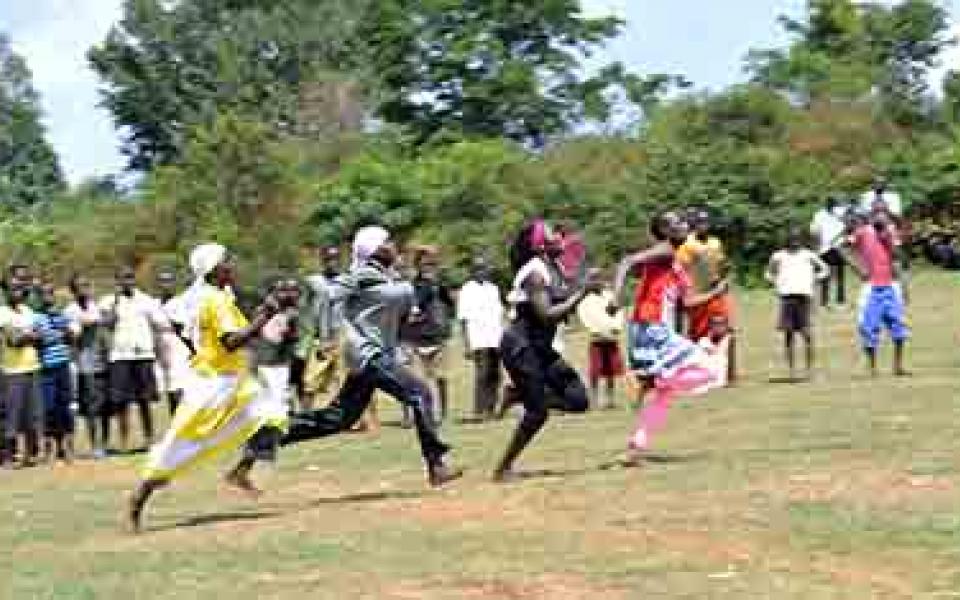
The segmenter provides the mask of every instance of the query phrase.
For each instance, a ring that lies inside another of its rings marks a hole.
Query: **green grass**
[[[616,466],[632,417],[626,409],[553,419],[522,460],[522,466],[552,473],[503,488],[488,482],[488,474],[508,436],[512,421],[480,426],[446,426],[445,435],[456,444],[455,460],[468,470],[461,483],[439,493],[425,488],[413,432],[386,427],[380,435],[349,435],[285,451],[277,470],[259,474],[271,492],[257,505],[223,494],[213,469],[193,475],[157,497],[148,516],[148,533],[134,538],[120,533],[116,525],[123,494],[135,479],[133,459],[0,473],[0,598],[318,598],[475,599],[656,598],[960,598],[960,478],[957,443],[960,402],[957,284],[947,273],[924,273],[914,282],[912,380],[867,379],[858,358],[852,311],[817,314],[821,369],[817,381],[804,385],[770,384],[768,378],[781,373],[772,299],[764,292],[741,297],[745,380],[740,387],[678,404],[655,448],[656,461],[634,470]],[[467,371],[457,370],[458,409],[467,410]]]

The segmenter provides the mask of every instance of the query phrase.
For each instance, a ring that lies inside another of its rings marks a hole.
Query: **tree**
[[[131,169],[148,170],[157,164],[169,164],[180,157],[190,131],[197,126],[210,125],[220,113],[231,112],[265,123],[274,131],[294,133],[315,132],[319,129],[302,123],[300,109],[306,105],[311,119],[326,118],[316,112],[320,84],[335,85],[343,80],[327,68],[348,60],[353,28],[364,8],[364,0],[353,3],[342,0],[185,0],[174,3],[157,0],[126,0],[123,19],[112,29],[105,41],[89,51],[90,62],[105,84],[102,92],[104,105],[113,113],[115,122],[129,132],[125,145]],[[339,99],[336,108],[341,112],[348,97]],[[329,118],[345,120],[340,113]]]
[[[942,51],[955,42],[950,36],[947,11],[935,0],[902,0],[890,6],[877,3],[858,3],[851,0],[809,0],[805,20],[798,20],[782,17],[781,24],[795,39],[787,49],[752,51],[747,58],[747,67],[755,82],[785,92],[806,103],[821,99],[857,100],[876,93],[886,116],[898,124],[909,125],[923,123],[930,115],[930,104],[927,100],[929,70],[936,65]]]
[[[616,86],[628,87],[633,99],[650,99],[650,90],[641,93],[643,81],[625,77],[622,67],[612,66],[589,78],[581,74],[581,56],[588,55],[618,33],[622,24],[616,17],[590,18],[582,16],[579,0],[385,0],[376,4],[360,33],[376,78],[374,105],[377,114],[386,121],[406,126],[418,143],[437,138],[503,137],[538,146],[550,136],[569,130],[570,125],[587,119],[605,119],[610,108],[609,91]],[[655,87],[661,88],[668,81],[660,81]]]
[[[31,74],[24,60],[13,51],[7,38],[0,33],[0,202],[15,205],[31,205],[47,201],[64,190],[64,181],[55,152],[46,140],[41,118],[38,95],[31,82]]]

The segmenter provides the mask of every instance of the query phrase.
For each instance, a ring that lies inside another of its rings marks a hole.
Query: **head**
[[[692,215],[690,225],[696,236],[700,238],[705,238],[709,235],[711,228],[711,219],[709,213],[705,210],[697,210]]]
[[[15,264],[8,267],[6,284],[11,290],[15,287],[29,287],[32,281],[32,275],[28,266],[21,264]]]
[[[212,286],[222,289],[234,286],[236,282],[236,264],[234,259],[225,247],[218,244],[210,243],[198,246],[191,252],[189,260],[190,267],[195,279],[201,279]]]
[[[538,218],[530,221],[523,226],[512,245],[510,251],[511,268],[517,272],[522,266],[535,257],[548,258],[559,255],[563,248],[555,238],[548,224],[543,220]]]
[[[474,280],[481,282],[486,282],[490,280],[491,276],[491,271],[490,266],[487,260],[484,256],[475,256],[471,263],[471,275]]]
[[[134,268],[130,266],[122,266],[116,271],[115,280],[117,293],[126,296],[132,296],[136,288],[136,274]]]
[[[655,240],[669,242],[675,246],[680,246],[685,242],[689,233],[689,229],[686,222],[675,212],[668,211],[656,216],[651,223],[651,233]]]
[[[803,235],[797,227],[792,227],[788,230],[787,239],[787,247],[791,250],[799,250],[803,245]]]
[[[76,272],[70,279],[69,286],[71,292],[75,299],[79,301],[86,301],[92,299],[94,296],[94,288],[91,280],[87,277]]]
[[[301,290],[299,283],[296,278],[288,277],[283,277],[274,282],[271,288],[271,293],[273,293],[281,306],[286,308],[299,306]]]
[[[730,327],[727,317],[720,315],[714,315],[709,320],[709,331],[708,336],[713,343],[718,343],[730,333]]]
[[[392,267],[396,265],[399,255],[395,244],[390,238],[390,233],[384,228],[377,226],[367,226],[358,230],[355,235],[352,248],[352,265],[356,267],[373,260],[386,267]]]
[[[56,294],[56,287],[51,281],[45,281],[40,286],[40,297],[41,303],[44,309],[50,309],[56,306],[57,301]]]
[[[880,194],[886,191],[888,187],[888,182],[886,178],[882,176],[879,176],[874,178],[872,185],[873,192]]]
[[[838,199],[834,196],[828,196],[825,202],[825,207],[828,211],[832,212],[838,207],[839,203]]]
[[[157,288],[161,297],[167,299],[171,298],[176,295],[177,289],[177,276],[173,269],[165,268],[157,272],[156,281]]]
[[[429,247],[422,247],[415,250],[414,260],[414,264],[418,278],[429,281],[434,281],[438,279],[439,271],[439,257],[436,249]]]
[[[320,257],[321,267],[324,273],[328,275],[334,275],[338,273],[341,267],[341,254],[339,246],[325,246],[320,251]]]

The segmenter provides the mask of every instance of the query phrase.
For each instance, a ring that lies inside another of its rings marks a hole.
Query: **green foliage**
[[[301,122],[305,112],[317,119],[315,111],[303,111],[302,102],[318,86],[346,84],[326,70],[328,65],[342,63],[348,55],[350,24],[358,19],[364,3],[335,0],[292,0],[281,2],[258,0],[194,0],[172,3],[159,0],[126,0],[123,19],[114,27],[105,41],[89,52],[90,62],[105,83],[104,104],[113,114],[116,122],[130,131],[125,145],[132,169],[145,170],[180,159],[193,127],[210,125],[221,112],[234,112],[282,131],[298,131],[310,126]],[[337,120],[344,116],[338,113],[320,115],[324,119]]]
[[[32,85],[30,72],[22,58],[12,51],[8,39],[0,32],[0,204],[26,206],[48,201],[64,190],[64,182],[56,155],[46,140],[40,118],[39,98]]]

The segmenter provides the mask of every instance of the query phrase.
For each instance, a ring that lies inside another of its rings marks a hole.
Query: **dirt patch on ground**
[[[523,581],[499,579],[480,580],[474,579],[427,582],[405,582],[382,591],[382,597],[392,600],[420,600],[424,598],[457,598],[465,600],[594,600],[598,599],[615,600],[627,598],[627,590],[608,586],[598,585],[582,576],[570,574],[546,574]]]
[[[908,473],[879,468],[875,465],[863,466],[852,466],[841,473],[798,475],[789,477],[785,491],[789,500],[812,502],[850,502],[884,508],[904,506],[915,506],[917,502],[953,501],[957,491],[956,483],[952,478],[941,476],[919,476]]]

